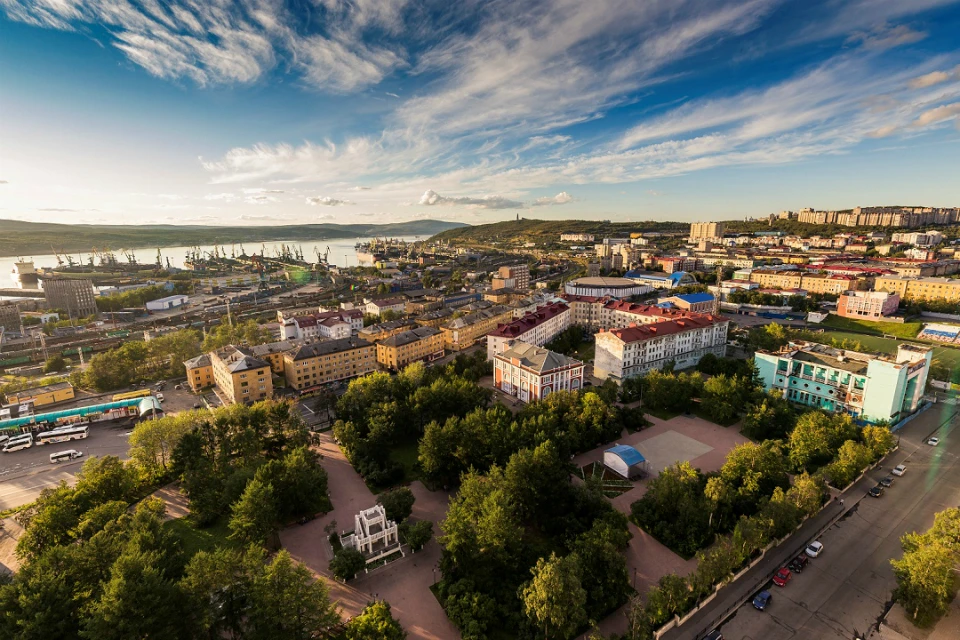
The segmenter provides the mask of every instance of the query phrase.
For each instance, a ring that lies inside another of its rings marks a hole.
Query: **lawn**
[[[404,477],[403,482],[408,483],[420,479],[421,470],[418,459],[418,440],[413,440],[410,442],[401,444],[393,448],[390,453],[390,459],[402,465],[404,470]]]
[[[823,333],[824,339],[835,338],[839,340],[848,339],[852,341],[859,341],[865,349],[882,353],[893,354],[897,352],[897,346],[901,341],[895,339],[845,332],[826,328]],[[937,343],[917,340],[912,342],[926,346],[933,346],[933,358],[939,360],[949,367],[954,368],[960,367],[960,349],[944,346]]]
[[[211,551],[219,547],[239,547],[238,543],[228,537],[230,532],[228,526],[227,518],[222,518],[210,527],[198,528],[190,516],[166,521],[163,526],[178,534],[182,540],[184,553],[188,558],[200,551]]]
[[[585,362],[592,362],[595,356],[595,342],[591,340],[587,340],[580,343],[574,351],[569,355],[572,357]]]
[[[915,338],[923,327],[923,323],[917,322],[896,323],[892,322],[878,322],[845,318],[832,314],[820,324],[834,328],[857,332],[864,332],[877,335],[889,335],[901,338]]]

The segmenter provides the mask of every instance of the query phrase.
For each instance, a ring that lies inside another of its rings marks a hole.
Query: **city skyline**
[[[0,44],[2,162],[0,166],[0,218],[48,222],[267,225],[315,223],[388,222],[432,218],[476,224],[511,218],[718,220],[760,216],[783,209],[837,209],[878,205],[957,206],[960,202],[960,55],[954,37],[960,22],[957,0],[797,2],[634,2],[418,3],[397,0],[299,3],[71,2],[0,0],[4,37]]]

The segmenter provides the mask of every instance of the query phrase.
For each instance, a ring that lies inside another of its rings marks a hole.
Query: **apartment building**
[[[427,312],[415,318],[416,325],[438,328],[451,320],[455,312],[452,308],[442,308],[436,310]]]
[[[660,256],[655,259],[655,264],[661,267],[665,273],[672,273],[680,271],[690,272],[703,270],[704,266],[703,260],[697,257],[689,256]]]
[[[699,222],[691,224],[689,239],[693,242],[703,239],[722,239],[725,231],[725,225],[720,222]]]
[[[582,388],[584,377],[584,363],[535,345],[517,341],[511,343],[503,352],[496,355],[493,360],[494,372],[494,387],[524,402],[541,400],[556,391],[575,391]]]
[[[781,391],[786,399],[798,404],[837,413],[845,413],[869,422],[887,421],[892,424],[915,411],[919,407],[924,391],[932,357],[932,349],[910,344],[899,344],[896,356],[869,354],[834,348],[815,343],[799,342],[791,343],[778,352],[756,351],[755,362],[766,389]]]
[[[940,232],[934,231],[928,231],[924,232],[902,232],[892,233],[891,242],[896,243],[903,243],[913,245],[917,247],[931,247],[943,242],[944,236]]]
[[[5,329],[9,333],[20,332],[21,325],[19,307],[15,302],[0,302],[0,328]]]
[[[254,346],[251,350],[254,356],[269,363],[271,368],[272,373],[282,375],[284,371],[283,358],[283,354],[299,347],[302,342],[295,340],[285,340]]]
[[[390,336],[376,344],[376,354],[377,362],[385,368],[394,371],[399,371],[409,364],[418,361],[431,361],[444,357],[443,334],[439,329],[423,326]]]
[[[228,345],[209,354],[213,379],[223,399],[230,403],[252,403],[272,397],[273,391],[270,363],[254,356],[251,348],[239,346]]]
[[[417,323],[414,319],[406,318],[390,321],[372,325],[364,328],[357,334],[359,338],[371,343],[386,339],[390,337],[417,327]]]
[[[811,293],[839,295],[846,291],[860,288],[862,279],[849,275],[812,273],[799,270],[782,270],[756,269],[749,274],[750,281],[758,283],[762,289],[792,290],[801,289]]]
[[[393,311],[397,313],[403,313],[406,305],[406,300],[403,298],[388,298],[390,299],[372,300],[366,303],[365,309],[366,313],[374,315],[380,315],[387,311]]]
[[[48,306],[54,309],[66,311],[70,318],[82,318],[97,314],[96,295],[92,281],[85,279],[49,278],[43,280],[43,289]]]
[[[322,312],[280,316],[281,328],[281,337],[285,340],[305,340],[319,338],[325,338],[336,339],[350,336],[363,328],[363,311],[359,309],[343,309]]]
[[[595,237],[593,234],[585,233],[564,233],[560,235],[560,241],[565,242],[577,242],[590,243],[594,242]]]
[[[209,354],[202,354],[184,362],[188,384],[192,391],[196,393],[215,384],[212,362],[211,358]]]
[[[950,302],[960,302],[960,279],[953,279],[938,277],[911,277],[898,275],[877,277],[874,286],[876,291],[884,291],[898,294],[902,299],[911,300],[944,300]]]
[[[611,378],[618,381],[660,368],[672,361],[678,369],[695,366],[707,352],[722,358],[725,354],[729,321],[713,316],[698,314],[691,314],[682,318],[647,324],[632,324],[623,328],[603,329],[595,336],[596,344],[594,364],[594,375],[600,379]]]
[[[530,276],[529,267],[525,264],[503,266],[498,269],[497,274],[492,280],[492,289],[498,289],[503,288],[528,289],[530,285]]]
[[[499,324],[506,323],[513,319],[513,310],[503,305],[495,305],[454,319],[440,328],[444,336],[444,347],[448,350],[461,350],[469,347],[476,343],[479,339],[497,328]]]
[[[364,375],[376,369],[376,350],[375,345],[356,337],[300,345],[296,350],[284,353],[284,373],[287,385],[301,392],[313,389],[327,383]]]
[[[871,320],[880,320],[895,313],[899,307],[900,298],[898,294],[881,291],[846,291],[839,297],[837,305],[837,315],[848,318]]]
[[[489,360],[506,349],[511,341],[519,341],[538,346],[543,346],[572,324],[572,314],[569,306],[562,302],[556,302],[540,307],[535,311],[528,313],[505,324],[500,325],[488,335],[487,344],[487,359]]]

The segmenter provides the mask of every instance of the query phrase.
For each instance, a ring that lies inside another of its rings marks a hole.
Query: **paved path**
[[[322,463],[329,476],[329,485],[333,511],[304,525],[291,527],[280,533],[281,543],[292,555],[328,582],[332,599],[338,601],[346,618],[357,615],[368,602],[378,599],[389,601],[394,616],[400,621],[411,640],[457,640],[460,636],[429,589],[440,571],[433,572],[440,558],[440,548],[435,538],[421,551],[354,579],[345,585],[333,579],[327,569],[333,553],[325,538],[324,527],[335,519],[339,531],[352,529],[354,516],[360,511],[376,503],[375,497],[335,444],[330,433],[321,433],[318,449],[324,456]],[[413,483],[411,489],[417,498],[412,516],[416,519],[429,519],[435,522],[434,533],[438,532],[436,523],[445,513],[448,496],[443,493],[428,492],[420,483]]]
[[[850,639],[855,632],[866,633],[887,610],[895,582],[889,560],[900,555],[899,538],[904,532],[929,528],[935,513],[960,501],[960,441],[949,435],[956,423],[955,406],[932,408],[908,424],[901,432],[901,448],[886,459],[882,467],[870,472],[846,493],[844,507],[833,500],[822,513],[806,522],[797,534],[771,552],[741,579],[721,590],[720,595],[686,624],[663,635],[666,640],[697,640],[728,614],[734,616],[720,627],[727,638],[770,638],[775,640]],[[774,602],[764,614],[743,603],[768,582],[775,571],[817,536],[825,544],[825,554],[809,563],[807,570],[796,576],[784,589],[774,588]],[[867,491],[894,466],[903,462],[909,469],[879,500],[865,496]],[[923,441],[937,429],[942,441],[939,447],[929,447]]]

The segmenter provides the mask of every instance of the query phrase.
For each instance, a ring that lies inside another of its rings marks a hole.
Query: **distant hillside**
[[[483,244],[495,241],[500,242],[532,241],[536,242],[557,241],[561,233],[591,233],[598,237],[628,237],[630,233],[646,232],[687,233],[690,227],[689,223],[650,221],[624,222],[613,222],[582,220],[548,220],[522,219],[518,221],[509,221],[451,229],[439,233],[431,239],[447,241],[456,244]]]
[[[385,224],[319,224],[253,227],[172,225],[72,225],[6,220],[0,220],[0,256],[25,256],[51,253],[51,248],[67,253],[86,252],[95,247],[101,248],[126,249],[237,243],[242,242],[250,243],[282,240],[301,241],[376,236],[420,236],[425,238],[443,231],[466,226],[462,223],[433,220],[423,220]]]

